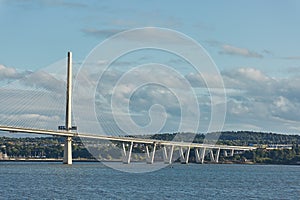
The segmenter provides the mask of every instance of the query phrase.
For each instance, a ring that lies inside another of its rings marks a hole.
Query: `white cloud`
[[[225,129],[232,129],[241,130],[245,129],[256,130],[286,132],[291,132],[300,131],[299,120],[300,122],[300,83],[300,78],[294,76],[286,78],[274,78],[269,76],[258,69],[245,67],[229,70],[221,72],[227,93],[227,116]],[[165,130],[174,130],[179,121],[182,114],[180,108],[184,108],[191,113],[195,112],[191,106],[190,108],[189,93],[182,84],[183,79],[188,80],[194,88],[198,98],[201,115],[200,123],[202,128],[208,125],[210,117],[210,107],[212,103],[208,91],[200,92],[206,88],[202,77],[196,74],[191,73],[185,76],[174,76],[167,70],[156,70],[154,66],[145,68],[143,71],[134,70],[127,80],[119,83],[119,93],[114,96],[124,109],[122,111],[126,110],[127,100],[130,99],[130,108],[131,116],[141,125],[147,125],[149,122],[149,111],[153,105],[160,105],[164,107],[164,110],[155,110],[155,116],[159,116],[159,112],[166,112],[168,120],[165,125]],[[20,90],[1,90],[0,107],[2,122],[6,119],[12,119],[7,116],[15,116],[19,114],[18,121],[31,124],[38,124],[45,127],[48,120],[55,130],[57,124],[63,123],[64,109],[65,81],[56,78],[48,72],[42,71],[30,74],[19,72],[15,68],[10,68],[0,65],[0,76],[2,80],[7,79],[13,80],[24,77],[26,77],[15,82],[16,89],[25,88],[28,93],[20,92]],[[108,118],[102,119],[101,123],[109,123],[109,131],[114,130],[114,124],[108,121],[113,119],[112,115],[106,115],[110,110],[113,88],[118,82],[124,73],[116,70],[110,70],[105,73],[99,84],[98,90],[102,93],[97,96],[99,103],[97,109],[101,110],[100,116]],[[160,85],[151,84],[138,88],[134,85],[145,81],[152,83],[160,83]],[[217,95],[219,88],[210,88],[213,93]],[[212,83],[215,77],[204,76],[206,79],[210,78]],[[18,108],[23,109],[21,113],[17,112]],[[192,113],[189,120],[194,120]],[[9,88],[13,88],[14,84],[10,84]],[[30,93],[30,89],[36,92]],[[181,97],[180,102],[177,97]],[[174,93],[169,89],[173,89]]]
[[[239,56],[253,58],[261,58],[265,57],[262,55],[264,54],[268,55],[272,55],[272,52],[265,50],[262,51],[263,54],[257,52],[249,50],[250,49],[244,48],[243,48],[227,44],[221,42],[216,40],[207,40],[206,43],[211,46],[219,49],[219,54],[231,55],[235,56]]]
[[[253,68],[242,68],[224,72],[222,72],[226,88],[235,91],[234,93],[228,92],[227,96],[229,100],[227,117],[231,124],[236,124],[236,126],[243,125],[252,125],[258,127],[266,131],[282,131],[284,130],[290,132],[295,130],[290,128],[296,123],[299,123],[300,119],[300,115],[298,111],[300,108],[299,99],[300,101],[300,87],[298,83],[300,82],[299,78],[293,77],[282,79],[270,77],[258,70]],[[280,123],[283,127],[279,127]],[[237,119],[236,123],[233,121]]]
[[[63,7],[75,9],[76,8],[86,8],[88,5],[81,2],[78,2],[74,1],[70,2],[63,0],[38,0],[40,1],[32,0],[25,0],[27,1],[21,0],[5,0],[0,3],[5,3],[14,4],[19,6],[25,9],[32,8],[36,8],[34,7],[39,6],[39,8],[44,7],[50,6],[57,7]]]
[[[89,35],[96,37],[102,37],[100,38],[104,37],[105,38],[111,36],[120,32],[124,31],[126,29],[102,29],[88,28],[84,28],[86,29],[82,29],[81,31],[86,34]]]
[[[36,72],[31,74],[27,76],[20,80],[21,83],[25,85],[23,86],[28,86],[35,89],[44,89],[50,91],[56,92],[60,94],[64,93],[65,91],[66,86],[64,81],[56,79],[54,76],[44,71],[38,71]]]
[[[241,68],[236,71],[242,76],[248,79],[259,82],[265,82],[271,79],[269,78],[265,75],[259,70],[252,68]]]
[[[193,87],[200,88],[207,88],[209,87],[210,89],[215,88],[219,88],[223,86],[222,80],[221,79],[221,75],[217,74],[201,72],[202,73],[196,73],[192,72],[186,75],[185,76],[185,77],[190,83]]]
[[[247,113],[249,113],[250,109],[246,104],[247,103],[237,101],[232,99],[230,99],[227,103],[227,108],[228,112],[229,112],[235,115],[241,115]]]
[[[6,80],[10,80],[19,79],[23,77],[29,72],[19,72],[14,68],[10,67],[6,67],[6,66],[0,64],[0,81]]]
[[[258,95],[258,96],[263,94],[260,93],[265,93],[272,92],[274,88],[273,88],[278,82],[274,79],[265,75],[263,72],[254,68],[248,68],[244,67],[242,68],[234,69],[229,71],[227,70],[222,72],[222,74],[226,90],[227,89],[232,89],[246,90],[248,94],[249,93]]]
[[[278,96],[280,97],[275,98],[272,105],[271,106],[272,111],[272,115],[279,118],[294,121],[300,121],[300,113],[296,111],[299,110],[300,106],[300,105],[298,102],[294,101],[282,96]]]
[[[282,57],[283,59],[292,60],[300,60],[300,56],[290,56],[286,57]]]
[[[221,73],[224,81],[227,98],[227,111],[225,127],[226,130],[234,129],[237,130],[258,130],[267,131],[290,132],[300,131],[300,129],[295,128],[300,121],[300,91],[300,78],[293,76],[286,78],[277,78],[271,77],[256,68],[243,67],[238,69],[226,70]],[[186,75],[186,77],[194,87],[205,88],[206,86],[201,76],[193,74]],[[209,98],[203,98],[208,93],[199,93],[202,103],[206,102],[209,106]],[[213,80],[215,77],[209,77]]]
[[[222,54],[233,55],[247,57],[259,58],[263,58],[263,55],[245,48],[236,47],[231,45],[225,44],[224,43],[221,47],[221,51],[218,53]]]
[[[30,89],[34,90],[39,89],[51,91],[54,91],[60,93],[64,92],[66,87],[65,85],[65,81],[61,79],[61,74],[57,74],[56,78],[54,74],[42,70],[35,72],[23,71],[19,71],[14,68],[10,67],[7,67],[3,65],[0,65],[0,81],[9,81],[9,84],[3,86],[7,88],[8,87],[14,89]]]
[[[112,118],[110,108],[115,109],[114,114],[122,117],[130,115],[139,125],[147,125],[150,121],[150,113],[155,114],[157,121],[158,117],[167,117],[168,119],[164,127],[164,131],[177,129],[182,115],[189,116],[194,116],[189,119],[191,123],[195,118],[197,111],[193,106],[192,90],[184,83],[184,77],[176,73],[169,68],[160,66],[156,66],[156,64],[151,64],[153,65],[141,66],[125,73],[123,72],[113,70],[105,72],[103,78],[99,84],[99,87],[97,91],[98,103],[98,109],[102,119],[111,120]],[[153,105],[160,105],[160,109],[153,110]],[[188,123],[184,124],[187,128]],[[186,123],[188,120],[184,119]],[[177,128],[175,125],[177,121]],[[129,102],[129,107],[127,106]]]

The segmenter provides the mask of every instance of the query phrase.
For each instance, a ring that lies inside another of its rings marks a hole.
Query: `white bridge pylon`
[[[72,53],[70,52],[68,52],[68,56],[67,77],[67,85],[66,104],[66,110],[65,129],[68,133],[69,132],[72,130],[72,106]],[[64,154],[63,163],[66,164],[72,164],[72,137],[67,136],[65,140],[64,149]]]
[[[24,133],[48,135],[65,137],[64,154],[63,163],[71,165],[72,163],[72,138],[75,137],[87,138],[122,142],[122,160],[124,164],[129,164],[131,160],[132,150],[135,144],[144,144],[146,148],[145,152],[146,156],[146,161],[149,165],[154,163],[155,154],[158,146],[162,147],[164,163],[169,164],[173,163],[173,155],[175,148],[179,149],[180,159],[181,163],[187,164],[189,161],[190,153],[191,149],[194,149],[196,163],[204,163],[204,159],[207,153],[210,155],[210,161],[218,163],[221,150],[225,153],[222,154],[226,157],[228,156],[228,151],[230,151],[230,156],[233,156],[234,151],[250,151],[256,149],[256,147],[242,146],[234,146],[218,145],[194,143],[170,141],[125,137],[101,135],[95,135],[87,133],[79,133],[71,131],[78,129],[71,125],[72,104],[71,106],[72,98],[72,53],[68,52],[67,82],[67,83],[66,106],[66,111],[65,126],[59,126],[59,130],[55,131],[54,130],[38,129],[7,126],[0,126],[0,131],[17,132]],[[149,148],[149,147],[151,147],[151,153]]]

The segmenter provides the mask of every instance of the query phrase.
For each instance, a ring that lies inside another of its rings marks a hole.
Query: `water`
[[[202,165],[192,164],[186,165],[174,164],[172,168],[168,167],[154,172],[141,174],[120,172],[97,163],[75,163],[71,166],[62,165],[61,163],[32,163],[0,162],[0,199],[223,199],[300,199],[300,166],[268,165],[224,165],[208,164]]]

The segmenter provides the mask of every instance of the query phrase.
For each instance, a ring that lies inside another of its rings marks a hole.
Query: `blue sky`
[[[282,58],[297,57],[300,53],[296,40],[300,33],[298,23],[299,15],[298,10],[300,6],[298,1],[275,2],[271,1],[244,2],[238,1],[219,1],[201,2],[196,1],[176,3],[172,1],[132,1],[128,2],[124,1],[70,1],[72,2],[57,0],[52,1],[16,0],[9,1],[1,0],[1,43],[5,48],[0,57],[3,64],[13,66],[31,68],[37,68],[46,66],[59,59],[70,49],[74,52],[78,59],[83,59],[93,47],[107,36],[122,30],[147,26],[154,26],[174,29],[186,34],[200,42],[209,52],[220,68],[228,68],[240,65],[254,65],[270,72],[275,68],[287,68],[298,61],[279,59]],[[247,49],[263,56],[266,59],[243,59],[239,57],[229,58],[219,54],[220,49],[211,46],[215,42]]]
[[[133,28],[148,27],[159,27],[173,29],[181,32],[196,40],[206,49],[220,70],[228,93],[227,115],[224,130],[250,130],[273,131],[285,133],[300,133],[300,116],[296,110],[300,110],[300,89],[299,85],[300,65],[300,38],[299,14],[300,1],[273,1],[269,0],[261,1],[169,1],[97,1],[37,0],[0,0],[0,25],[1,29],[0,46],[0,63],[2,71],[10,69],[16,69],[16,73],[20,71],[34,71],[48,66],[64,58],[68,50],[72,50],[75,62],[81,63],[91,50],[103,40],[116,33]],[[2,79],[10,78],[3,76],[8,73],[1,72]]]

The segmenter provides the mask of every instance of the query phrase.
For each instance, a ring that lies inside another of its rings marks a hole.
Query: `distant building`
[[[293,145],[289,144],[269,144],[268,147],[265,148],[269,150],[277,149],[282,150],[283,149],[287,149],[291,150],[293,147]]]

